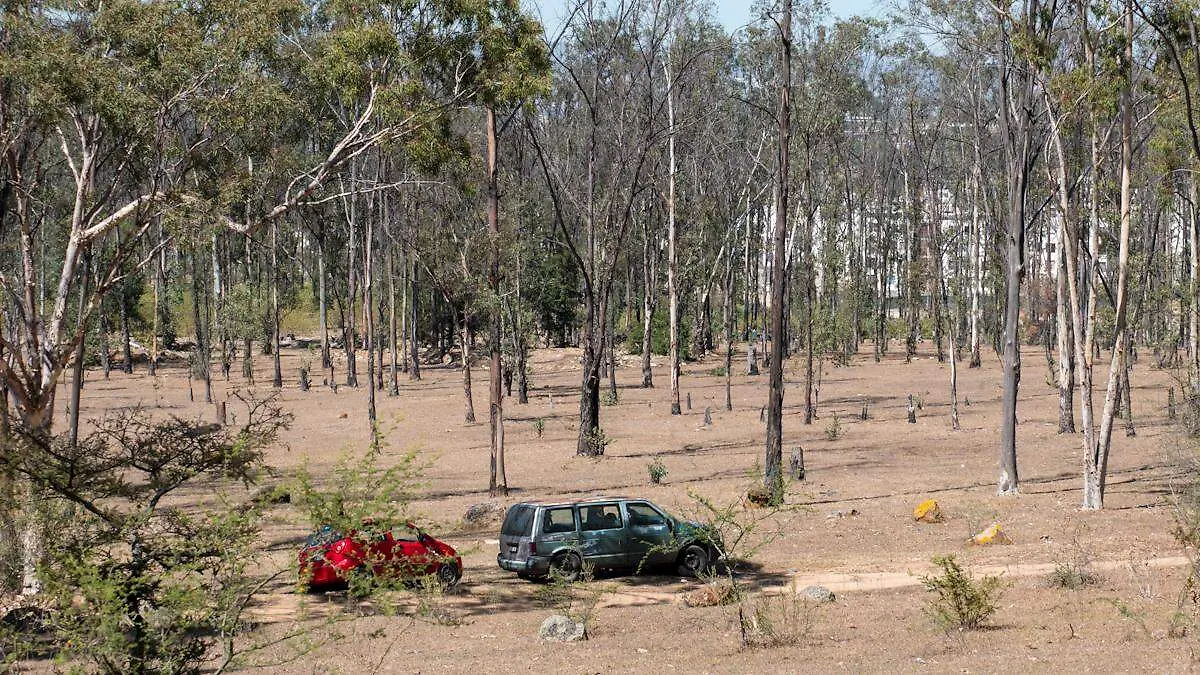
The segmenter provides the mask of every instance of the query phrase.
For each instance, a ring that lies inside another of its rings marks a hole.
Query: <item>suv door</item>
[[[629,564],[636,569],[643,566],[668,562],[673,559],[675,551],[674,535],[669,524],[669,518],[648,502],[637,501],[625,503],[627,521]]]
[[[586,504],[577,506],[580,526],[579,535],[579,549],[585,561],[600,567],[614,567],[627,565],[626,540],[622,510],[617,502],[610,503]]]

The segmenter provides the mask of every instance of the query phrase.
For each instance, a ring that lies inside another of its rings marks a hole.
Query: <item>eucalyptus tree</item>
[[[665,25],[643,2],[622,2],[598,9],[591,3],[579,4],[567,25],[565,42],[551,54],[556,81],[540,112],[525,115],[526,131],[540,163],[558,235],[582,281],[583,317],[582,334],[583,362],[577,454],[602,455],[606,441],[599,423],[599,384],[608,338],[606,319],[614,301],[614,287],[620,262],[654,152],[665,135],[661,121],[667,100],[655,83],[660,76]]]

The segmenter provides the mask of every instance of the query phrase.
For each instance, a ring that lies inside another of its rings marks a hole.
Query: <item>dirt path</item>
[[[931,565],[924,565],[922,569],[907,569],[903,571],[863,572],[828,572],[809,574],[796,573],[790,576],[786,585],[774,584],[763,591],[768,593],[781,592],[793,586],[799,590],[809,586],[822,586],[836,593],[887,590],[921,585],[921,577],[934,571]],[[670,591],[639,589],[621,589],[605,597],[600,606],[634,606],[670,602],[678,597],[678,590]],[[1006,578],[1046,577],[1058,566],[1055,562],[1039,563],[1016,563],[1004,565],[986,565],[970,568],[973,575],[1001,575]],[[1145,570],[1184,567],[1190,563],[1186,556],[1169,556],[1140,561],[1120,560],[1091,561],[1091,569],[1097,572],[1111,572],[1119,570],[1130,570],[1132,566]]]

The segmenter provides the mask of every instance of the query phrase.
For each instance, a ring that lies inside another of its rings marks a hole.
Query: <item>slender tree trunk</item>
[[[508,490],[505,467],[502,373],[503,368],[501,349],[502,329],[502,305],[500,295],[500,263],[501,255],[499,213],[499,198],[497,168],[497,133],[494,107],[488,106],[486,110],[485,132],[486,136],[485,167],[487,178],[487,223],[491,244],[491,258],[488,282],[492,297],[490,320],[491,337],[490,352],[489,393],[490,457],[489,495],[507,495]]]
[[[363,268],[362,308],[363,314],[364,348],[367,358],[367,395],[367,414],[371,438],[371,450],[378,451],[381,446],[382,439],[377,420],[375,368],[376,362],[374,355],[375,321],[373,313],[374,261],[374,223],[378,213],[369,213],[363,239]],[[375,180],[378,184],[378,175]]]
[[[764,483],[773,504],[782,504],[784,499],[784,486],[782,470],[782,412],[784,392],[783,363],[785,326],[784,299],[789,163],[790,119],[791,43],[791,2],[785,0],[782,4],[782,18],[780,23],[781,71],[779,82],[779,137],[775,217],[773,242],[774,258],[771,283],[771,352],[764,468]]]
[[[324,240],[324,231],[317,239],[318,290],[319,308],[319,320],[321,327],[321,357],[322,369],[326,370],[332,366],[328,320],[328,304],[326,286],[326,278]]]
[[[392,245],[389,243],[387,259],[388,297],[388,306],[389,338],[388,342],[390,358],[390,385],[389,394],[396,397],[399,393],[399,360],[400,362],[398,320],[396,302],[395,269],[395,263]]]
[[[1073,330],[1073,325],[1070,319],[1070,299],[1067,290],[1067,269],[1063,241],[1065,237],[1065,221],[1070,215],[1062,211],[1058,232],[1059,252],[1058,261],[1056,311],[1058,363],[1059,411],[1059,433],[1075,433],[1074,409],[1075,365]]]
[[[72,366],[72,377],[69,412],[69,442],[72,447],[76,446],[78,441],[80,414],[81,393],[84,385],[84,368],[85,346],[86,340],[81,339],[75,348]],[[80,322],[86,309],[90,277],[88,273],[91,259],[90,252],[85,252],[82,258],[80,273],[80,283],[78,305],[78,315]],[[81,334],[85,334],[85,327],[81,325],[77,327]],[[5,506],[0,505],[0,510],[6,510]],[[0,500],[4,499],[4,495],[0,495]]]
[[[419,336],[418,331],[418,324],[419,308],[418,303],[419,295],[416,260],[410,260],[410,283],[411,307],[409,315],[409,328],[410,362],[409,377],[410,381],[421,381]]]
[[[642,356],[641,363],[643,388],[653,388],[652,355],[652,319],[657,306],[657,270],[658,252],[653,250],[649,219],[643,228],[644,237],[643,256],[643,315]]]
[[[473,397],[470,360],[471,362],[471,337],[469,325],[469,316],[464,309],[461,315],[460,339],[461,343],[461,367],[463,378],[465,414],[465,423],[472,424],[476,422],[476,418],[473,405]]]
[[[273,388],[282,388],[282,377],[280,345],[281,319],[279,297],[278,226],[276,221],[272,221],[271,228],[271,299],[273,370]]]
[[[663,66],[666,75],[668,123],[668,179],[666,204],[668,227],[668,269],[667,280],[669,323],[669,354],[671,415],[681,415],[679,382],[680,372],[678,277],[677,260],[678,235],[676,220],[675,197],[676,167],[673,96],[670,91],[671,85],[670,58],[668,54]]]

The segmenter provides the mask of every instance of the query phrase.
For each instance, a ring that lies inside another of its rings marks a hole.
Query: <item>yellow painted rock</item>
[[[938,523],[943,522],[944,518],[937,502],[933,499],[927,499],[919,504],[914,510],[913,516],[916,521],[930,523]]]
[[[1012,540],[1007,535],[1001,528],[999,523],[994,523],[981,532],[972,537],[972,543],[979,545],[1004,544],[1011,544]]]

